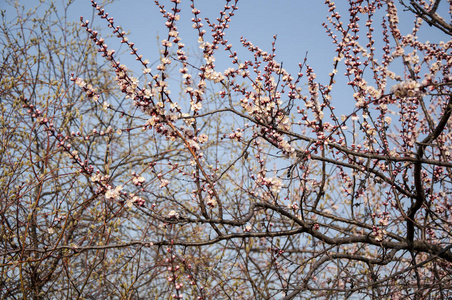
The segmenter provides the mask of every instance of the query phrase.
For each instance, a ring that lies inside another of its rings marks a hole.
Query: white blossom
[[[114,200],[118,199],[120,195],[120,191],[122,190],[122,186],[120,185],[115,188],[109,187],[106,193],[105,192],[105,197],[110,200]]]

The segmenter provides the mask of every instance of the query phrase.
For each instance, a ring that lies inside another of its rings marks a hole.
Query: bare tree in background
[[[335,47],[330,70],[320,70],[309,64],[309,57],[299,64],[297,74],[288,74],[277,57],[276,42],[268,52],[242,37],[240,46],[227,41],[229,23],[234,21],[238,1],[226,0],[216,20],[204,18],[195,1],[155,1],[167,28],[156,67],[141,53],[99,3],[92,2],[98,19],[106,23],[102,31],[82,17],[81,25],[69,23],[63,9],[48,5],[28,12],[16,4],[18,18],[3,22],[1,29],[2,56],[1,75],[0,242],[0,294],[3,299],[403,299],[449,299],[452,295],[452,213],[452,120],[452,78],[451,1],[350,1],[344,12],[327,0],[324,28]],[[181,14],[191,14],[203,60],[190,56],[177,26]],[[143,73],[138,75],[119,61],[122,55],[106,45],[107,34],[113,34],[136,60]],[[425,26],[444,34],[444,42],[428,42],[421,37]],[[411,32],[401,32],[398,16],[403,12],[413,25]],[[220,56],[231,67],[221,71],[214,65]],[[316,78],[321,71],[328,74],[326,82]],[[241,57],[236,53],[244,47],[248,54]]]

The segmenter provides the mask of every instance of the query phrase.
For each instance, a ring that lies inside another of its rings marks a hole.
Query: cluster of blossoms
[[[133,176],[132,180],[134,185],[138,186],[142,186],[145,181],[145,178],[142,176],[137,175],[137,174],[134,173],[132,174]]]
[[[92,174],[90,178],[91,182],[96,183],[104,183],[108,182],[109,178],[110,178],[109,175],[104,175],[99,172],[101,171],[97,171],[97,172]]]
[[[128,195],[122,192],[124,186],[120,185],[114,187],[108,184],[110,177],[109,175],[103,175],[98,171],[93,173],[90,178],[91,182],[100,184],[103,188],[105,192],[105,198],[108,200],[118,200],[122,195],[127,198],[126,203],[127,207],[132,207],[134,204],[138,206],[144,206],[145,200],[133,194]],[[145,180],[144,177],[133,174],[133,178],[132,180],[135,185],[140,186],[144,183]]]
[[[138,196],[131,194],[128,198],[126,202],[127,207],[131,208],[134,205],[141,207],[145,204],[145,200],[142,198]]]
[[[372,229],[372,233],[376,241],[380,242],[383,241],[383,240],[387,233],[386,230],[376,226],[373,226]]]
[[[216,199],[209,194],[209,195],[206,196],[206,199],[205,199],[208,206],[214,208],[217,204],[217,203]]]
[[[214,82],[215,83],[217,83],[225,79],[224,75],[220,72],[217,72],[210,68],[207,68],[204,73],[205,78]]]
[[[420,89],[421,85],[417,81],[411,80],[407,80],[409,81],[404,81],[399,83],[395,85],[391,88],[391,93],[393,93],[394,97],[398,98],[415,97],[419,95],[420,95],[421,91]]]
[[[71,81],[74,81],[76,85],[83,89],[86,93],[86,95],[96,101],[99,99],[99,95],[97,91],[91,84],[87,84],[82,78],[74,77],[74,74],[72,74],[71,79]]]
[[[263,186],[267,186],[271,191],[275,193],[279,193],[281,190],[283,186],[281,179],[274,177],[269,178],[263,177],[259,175],[259,178],[257,179],[257,183]]]
[[[229,68],[224,73],[231,83],[235,83],[238,76],[250,80],[253,90],[247,92],[237,84],[233,85],[235,91],[243,95],[239,102],[241,106],[251,117],[257,121],[262,135],[273,142],[280,149],[287,155],[291,156],[295,151],[286,138],[280,131],[291,131],[292,123],[282,100],[286,88],[289,90],[287,95],[291,100],[302,98],[300,95],[300,89],[295,85],[302,76],[301,72],[296,80],[274,60],[274,53],[269,53],[255,46],[250,42],[242,38],[242,44],[254,53],[255,61],[246,61],[239,64],[234,53],[232,62],[237,65],[237,69]],[[230,137],[240,140],[243,135],[239,130],[230,135]],[[256,77],[252,79],[250,68],[254,71]],[[260,68],[263,63],[266,63],[262,71]]]
[[[105,194],[106,199],[111,200],[118,200],[121,195],[122,186],[120,185],[114,188],[110,186],[108,186],[108,188]]]

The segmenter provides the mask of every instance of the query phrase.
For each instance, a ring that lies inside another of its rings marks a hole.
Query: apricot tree
[[[451,114],[452,110],[451,1],[417,1],[365,0],[348,1],[346,10],[331,1],[324,1],[328,14],[323,25],[335,48],[330,70],[320,70],[309,64],[309,57],[301,60],[297,74],[289,74],[277,58],[276,41],[268,52],[243,37],[237,46],[227,39],[228,28],[238,10],[238,0],[226,0],[216,20],[204,18],[195,1],[155,1],[167,28],[156,67],[136,46],[100,4],[91,1],[97,16],[136,60],[142,75],[119,61],[125,55],[107,45],[105,35],[82,16],[81,26],[89,38],[85,40],[80,29],[64,31],[61,36],[43,36],[51,19],[34,20],[27,26],[33,13],[10,27],[2,26],[4,44],[2,74],[2,203],[2,296],[19,298],[204,299],[384,298],[447,299],[452,288],[451,215]],[[181,14],[192,14],[192,27],[197,34],[201,61],[190,55],[178,28]],[[445,41],[429,42],[421,34],[425,26],[442,33]],[[413,25],[409,32],[402,31],[399,18],[401,9],[411,12],[403,21]],[[220,56],[230,66],[221,70],[215,65]],[[322,72],[328,74],[326,82],[315,75]],[[240,46],[247,50],[248,55],[238,55]]]

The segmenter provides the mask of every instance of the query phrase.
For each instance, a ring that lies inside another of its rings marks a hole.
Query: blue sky
[[[243,0],[238,3],[239,8],[232,20],[227,36],[231,44],[235,46],[237,51],[241,50],[240,37],[243,36],[265,50],[271,50],[273,35],[277,35],[277,59],[283,61],[285,67],[293,66],[296,73],[298,62],[303,61],[307,50],[310,62],[314,65],[325,63],[325,57],[331,57],[334,47],[328,43],[329,39],[321,25],[325,18],[327,10],[322,1],[304,1],[284,0],[280,1],[268,0]],[[157,56],[157,34],[163,39],[167,32],[164,26],[164,21],[154,1],[128,1],[120,0],[106,7],[106,11],[115,18],[115,23],[130,32],[129,39],[134,42],[142,54],[152,62]],[[189,1],[182,1],[181,7],[182,11],[178,27],[181,32],[182,42],[193,47],[197,47],[197,38],[196,33],[191,27]],[[201,10],[202,16],[214,19],[219,16],[219,11],[224,7],[224,1],[216,0],[195,1],[196,7]],[[90,5],[83,1],[77,0],[70,13],[77,20],[81,14],[88,19],[92,19],[92,10]],[[96,17],[94,23],[104,28],[106,23]],[[170,8],[169,1],[161,1]],[[221,62],[217,61],[217,66],[221,68]]]
[[[333,64],[334,48],[321,23],[326,22],[328,10],[323,0],[240,0],[234,17],[227,32],[227,38],[239,54],[246,53],[240,45],[240,37],[243,36],[256,45],[267,51],[271,50],[273,35],[277,35],[277,55],[276,60],[283,63],[285,68],[294,75],[298,70],[298,63],[302,61],[308,52],[308,62],[314,69],[320,81],[326,80]],[[126,31],[130,31],[129,40],[133,41],[141,54],[152,62],[158,59],[158,42],[156,36],[160,34],[160,40],[164,38],[167,33],[162,16],[153,0],[117,0],[105,7],[110,16],[114,17],[116,25],[120,26]],[[81,15],[101,28],[104,34],[110,32],[106,26],[106,22],[97,17],[93,18],[93,9],[89,0],[75,0],[68,12],[68,19],[78,22]],[[191,27],[190,1],[183,0],[179,7],[181,8],[181,19],[178,24],[183,43],[197,50],[197,38],[196,33]],[[194,5],[201,10],[201,16],[213,19],[219,16],[219,11],[223,9],[225,1],[221,0],[197,0]],[[409,33],[412,27],[413,17],[411,13],[403,11],[396,0],[401,18],[400,25],[404,34]],[[434,42],[447,38],[444,34],[440,34],[438,30],[433,30],[427,26],[423,26],[424,36]],[[341,0],[336,3],[345,23],[347,17],[348,1]],[[34,0],[22,0],[18,2],[28,8],[34,6],[40,1]],[[216,64],[219,71],[230,66],[230,62],[226,62],[217,59]],[[120,61],[127,62],[134,62],[133,58],[123,54]],[[168,0],[160,0],[169,10],[173,4]],[[376,26],[380,23],[382,15],[378,15],[374,18]],[[0,0],[0,8],[4,7],[4,0]],[[67,0],[56,0],[57,4]],[[443,7],[440,11],[447,11],[447,7]],[[374,32],[379,35],[378,29]]]
[[[327,59],[330,66],[334,48],[322,25],[326,20],[328,12],[326,5],[320,0],[241,0],[238,4],[239,8],[232,20],[230,27],[227,33],[230,42],[238,48],[240,36],[243,36],[262,48],[270,51],[273,35],[278,35],[277,48],[277,53],[280,60],[287,66],[292,65],[297,66],[298,62],[302,61],[307,51],[310,64],[314,66],[322,66]],[[157,43],[156,35],[164,37],[167,32],[164,26],[164,21],[154,1],[136,0],[118,0],[104,8],[114,18],[117,25],[130,32],[129,38],[134,42],[144,56],[155,56]],[[178,27],[184,43],[188,45],[196,41],[196,36],[190,21],[191,15],[188,0],[183,0],[180,6],[182,10]],[[194,3],[201,12],[201,16],[213,19],[219,16],[219,12],[224,6],[224,0],[199,0]],[[72,17],[77,21],[81,15],[88,19],[92,19],[92,8],[88,0],[76,0],[68,16]],[[401,26],[407,34],[412,27],[413,16],[399,8],[399,12],[401,16]],[[348,1],[336,1],[345,22],[347,15]],[[434,30],[426,33],[433,42],[443,37]],[[94,23],[105,29],[106,23],[96,17]],[[161,2],[169,9],[171,5],[170,1],[162,0]],[[381,15],[375,17],[375,25],[380,23]],[[148,57],[151,61],[153,57]]]
[[[298,63],[303,61],[307,52],[308,62],[314,69],[317,75],[317,79],[325,84],[332,69],[335,45],[334,47],[321,24],[326,21],[328,10],[323,1],[299,0],[239,0],[238,9],[226,34],[229,41],[237,52],[245,55],[242,60],[251,58],[239,43],[242,35],[256,45],[267,51],[271,50],[273,35],[277,35],[277,55],[276,60],[283,63],[284,68],[294,75],[298,72]],[[126,31],[130,31],[129,40],[133,41],[141,54],[152,62],[158,59],[158,50],[159,42],[155,36],[159,35],[161,41],[167,33],[161,13],[153,1],[135,0],[118,0],[104,8],[115,20],[115,24],[120,26]],[[184,0],[180,3],[181,13],[181,20],[177,23],[183,43],[198,52],[197,35],[191,27],[190,1]],[[194,3],[201,12],[202,17],[213,19],[219,16],[219,11],[223,8],[225,1],[221,0],[199,0]],[[92,20],[93,10],[88,0],[76,0],[69,13],[69,17],[77,21],[82,14],[87,19]],[[400,23],[402,33],[406,34],[410,32],[413,24],[413,17],[411,13],[405,12],[398,6],[401,18]],[[447,38],[436,30],[432,30],[427,26],[423,26],[423,35],[434,42]],[[348,1],[336,1],[344,22],[348,20]],[[217,58],[216,63],[219,72],[231,66],[230,61],[225,61]],[[133,57],[122,55],[120,60],[133,69],[132,63],[139,68]],[[108,32],[105,21],[95,17],[94,24],[103,28],[104,34]],[[375,36],[381,35],[378,26],[381,22],[382,14],[375,16],[374,20],[376,29]],[[161,0],[168,10],[172,7],[172,3],[167,0]],[[382,47],[381,43],[377,46],[377,52]]]

